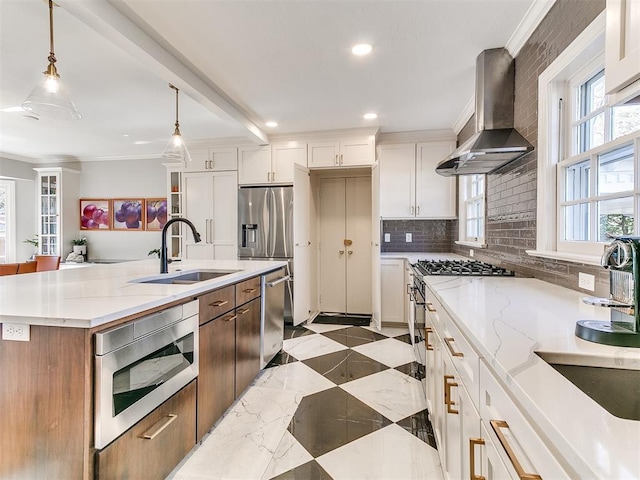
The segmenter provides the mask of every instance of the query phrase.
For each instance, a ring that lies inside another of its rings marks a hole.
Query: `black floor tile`
[[[272,478],[271,480],[334,480],[315,460],[312,460],[291,470]]]
[[[339,387],[335,387],[324,391],[304,397],[301,402],[289,425],[288,429],[291,433],[314,458],[324,454],[392,423],[391,421]]]
[[[392,337],[395,338],[397,340],[410,344],[411,344],[411,335],[407,333],[408,334],[401,335],[396,337]]]
[[[432,425],[429,419],[428,409],[422,411],[408,417],[396,423],[403,428],[434,448],[437,448]]]
[[[349,347],[353,347],[372,342],[389,338],[385,336],[364,328],[355,326],[354,326],[343,329],[321,333],[323,335],[344,345]]]
[[[425,370],[424,366],[416,362],[412,362],[407,364],[396,367],[395,369],[412,377],[420,381],[421,381],[426,377]]]
[[[333,382],[339,385],[375,373],[388,369],[389,367],[378,362],[355,351],[348,349],[304,360],[303,363],[310,367]]]
[[[330,315],[320,314],[314,318],[313,323],[324,324],[350,325],[359,326],[369,326],[371,321],[371,316],[341,315]]]
[[[299,326],[287,325],[285,323],[284,334],[284,340],[289,339],[296,338],[302,336],[311,335],[316,333],[302,326],[298,325]]]
[[[285,365],[285,364],[297,362],[298,360],[285,351],[280,351],[266,366],[265,368],[268,368],[281,365]]]

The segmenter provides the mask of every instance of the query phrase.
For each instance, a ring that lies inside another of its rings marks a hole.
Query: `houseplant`
[[[38,252],[39,242],[39,238],[38,234],[34,234],[33,238],[23,240],[23,243],[27,243],[32,245],[34,247],[34,251],[30,259],[34,259]]]
[[[83,238],[79,238],[72,240],[73,248],[73,252],[77,254],[80,254],[84,256],[86,261],[87,251],[87,241],[86,237],[81,237]]]

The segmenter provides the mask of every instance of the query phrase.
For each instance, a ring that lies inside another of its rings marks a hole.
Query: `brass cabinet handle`
[[[459,411],[451,407],[456,404],[451,399],[451,387],[457,387],[459,383],[449,381],[454,379],[454,375],[444,375],[444,402],[447,406],[447,413],[459,414]]]
[[[447,337],[443,339],[448,348],[452,356],[457,357],[464,357],[464,354],[461,352],[456,352],[453,348],[451,344],[451,343],[455,341],[455,339],[451,337]]]
[[[239,310],[238,313],[239,315],[243,315],[249,312],[250,310],[250,308],[245,308],[247,309]]]
[[[242,291],[245,293],[255,293],[257,290],[257,288],[249,288]]]
[[[213,307],[219,307],[228,304],[228,301],[226,300],[218,300],[208,304]]]
[[[507,422],[503,420],[490,420],[490,424],[495,432],[502,446],[505,450],[518,476],[522,480],[540,480],[543,478],[539,475],[534,473],[529,473],[525,472],[516,455],[513,449],[509,444],[501,429],[510,428]]]
[[[431,302],[426,302],[426,306],[428,311],[431,312],[436,312],[437,310],[433,305]]]
[[[470,480],[487,480],[484,476],[475,474],[475,445],[485,445],[485,440],[481,438],[469,438],[470,460]]]
[[[339,250],[339,254],[342,255],[346,252],[343,250]]]
[[[433,329],[430,327],[426,327],[425,330],[425,344],[426,350],[434,350],[434,346],[429,343],[429,334],[432,333],[433,333]]]
[[[237,319],[237,315],[231,315],[225,318],[223,319],[226,321],[231,321]]]
[[[160,434],[164,430],[174,421],[176,420],[177,416],[176,414],[168,414],[162,418],[155,424],[146,432],[142,434],[140,438],[152,440]]]
[[[347,253],[350,255],[354,254],[353,253],[352,249],[351,251],[350,249]]]

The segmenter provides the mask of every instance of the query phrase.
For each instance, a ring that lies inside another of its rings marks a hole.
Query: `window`
[[[480,246],[484,245],[485,218],[485,175],[474,174],[476,175],[460,176],[459,227],[460,231],[458,244],[467,244]]]
[[[0,179],[0,263],[10,263],[15,261],[15,195],[14,182]]]
[[[549,66],[538,78],[538,138],[537,243],[536,250],[526,252],[531,255],[592,264],[599,264],[604,244],[609,243],[612,236],[640,234],[640,191],[640,104],[613,105],[605,92],[604,43],[606,17],[603,11]]]

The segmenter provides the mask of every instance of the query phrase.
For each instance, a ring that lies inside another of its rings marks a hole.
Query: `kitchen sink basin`
[[[592,399],[614,416],[625,419],[640,421],[640,369],[624,368],[612,365],[614,359],[602,359],[594,357],[582,357],[566,356],[552,353],[536,352],[547,363]],[[640,367],[637,361],[635,367]]]
[[[138,279],[131,281],[135,283],[172,284],[192,284],[239,272],[241,270],[196,270],[174,274],[164,274],[163,276],[143,279]]]

